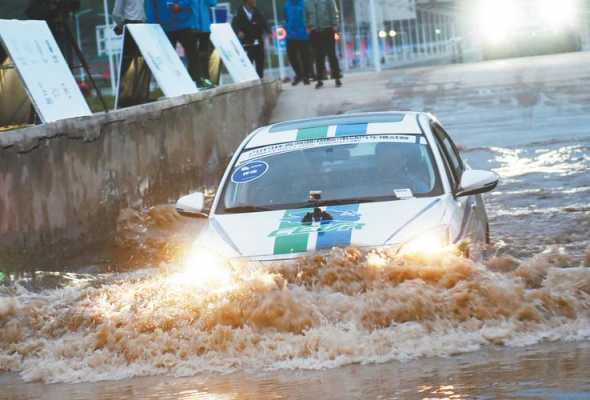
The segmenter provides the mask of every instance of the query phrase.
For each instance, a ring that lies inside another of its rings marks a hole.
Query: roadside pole
[[[285,78],[285,68],[284,63],[283,52],[279,43],[278,37],[275,38],[278,26],[279,28],[276,0],[273,0],[272,3],[273,7],[274,25],[273,34],[273,38],[278,55],[279,63],[279,73],[280,79],[282,82]]]
[[[364,53],[362,50],[362,42],[360,30],[359,7],[357,2],[353,2],[354,7],[355,25],[355,51],[354,58],[356,59],[357,52],[359,56],[358,61],[358,67],[364,67],[368,64]]]
[[[109,13],[108,0],[103,0],[104,11],[105,25],[105,46],[107,53],[109,63],[110,83],[111,81],[112,96],[116,96],[116,87],[117,87],[115,79],[115,72],[113,56],[111,46],[110,37],[109,26],[110,28]]]
[[[349,63],[347,51],[347,36],[345,31],[344,10],[343,4],[343,0],[339,0],[340,12],[340,22],[341,20],[340,33],[341,49],[344,62],[344,70],[347,71],[349,70]]]
[[[370,10],[371,40],[373,51],[373,60],[376,72],[380,72],[382,70],[381,65],[381,57],[380,46],[378,38],[376,17],[375,0],[370,0],[369,4]]]

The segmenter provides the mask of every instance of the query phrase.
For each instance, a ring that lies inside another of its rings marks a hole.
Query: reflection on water
[[[536,147],[524,149],[491,148],[490,151],[495,152],[495,161],[501,166],[494,170],[503,177],[505,181],[511,181],[510,178],[521,176],[528,174],[555,175],[562,177],[586,172],[590,166],[589,147],[581,145],[557,147],[551,144],[551,148],[540,148]]]
[[[496,148],[467,150],[463,153],[473,167],[492,169],[503,178],[497,191],[485,197],[491,225],[491,229],[499,254],[509,254],[519,257],[525,257],[545,250],[551,246],[561,247],[571,254],[582,256],[585,250],[590,244],[590,204],[588,200],[590,191],[590,140],[576,140],[577,144],[553,143],[537,143],[521,148]]]

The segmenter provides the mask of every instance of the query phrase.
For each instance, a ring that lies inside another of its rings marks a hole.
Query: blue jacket
[[[148,23],[159,23],[166,32],[171,32],[183,29],[192,29],[204,32],[210,32],[210,27],[211,21],[209,7],[213,6],[217,4],[217,0],[145,0],[146,19]],[[177,4],[181,10],[177,13],[172,13],[170,5]],[[157,5],[155,13],[154,11],[154,3]]]
[[[284,6],[285,26],[287,33],[287,39],[296,40],[308,40],[309,36],[306,29],[305,20],[305,8],[304,4],[305,0],[287,0]]]
[[[211,15],[210,8],[218,4],[218,0],[193,0],[193,3],[196,3],[193,9],[195,15],[196,23],[196,27],[195,29],[201,32],[210,32],[211,19]]]

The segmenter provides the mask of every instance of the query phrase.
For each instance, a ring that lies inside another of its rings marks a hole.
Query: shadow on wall
[[[179,196],[199,188],[215,185],[233,151],[251,130],[268,121],[280,90],[279,82],[259,82],[226,86],[210,91],[83,118],[72,119],[0,134],[0,268],[17,269],[24,264],[33,267],[51,267],[91,246],[106,245],[112,240],[120,210],[131,207],[137,209],[173,201]]]

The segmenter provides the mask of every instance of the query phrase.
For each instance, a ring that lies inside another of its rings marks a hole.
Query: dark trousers
[[[167,35],[174,48],[178,42],[180,43],[184,49],[188,64],[188,71],[193,81],[197,81],[204,76],[200,65],[197,47],[197,35],[195,31],[191,29],[183,29],[175,31],[168,32]]]
[[[264,72],[265,56],[264,45],[246,45],[245,48],[247,54],[249,58],[255,65],[256,70],[259,77],[263,79]]]
[[[296,79],[309,79],[313,76],[313,71],[310,51],[309,40],[287,40],[287,52],[290,63],[295,73]]]
[[[316,66],[317,80],[320,81],[325,79],[325,59],[328,58],[332,79],[339,79],[342,77],[338,59],[336,55],[336,51],[334,33],[333,29],[329,28],[327,29],[311,31],[311,41],[314,51]]]
[[[210,41],[210,32],[195,32],[196,43],[196,47],[198,52],[198,61],[200,76],[206,79],[210,79],[209,74],[209,62],[210,56],[212,52],[213,47]]]

